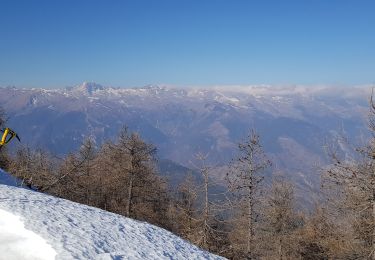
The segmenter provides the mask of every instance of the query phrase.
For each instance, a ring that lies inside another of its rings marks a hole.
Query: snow
[[[22,188],[0,185],[0,259],[53,259],[56,253],[55,259],[166,259],[224,259],[200,249],[177,236],[163,229],[144,222],[137,221],[99,209],[83,205]]]
[[[55,259],[56,253],[54,249],[41,237],[29,230],[25,229],[23,222],[21,221],[19,217],[1,209],[0,210],[0,253],[1,251],[0,260],[18,259],[22,259],[49,260]]]

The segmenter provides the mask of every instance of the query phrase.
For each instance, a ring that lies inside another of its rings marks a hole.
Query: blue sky
[[[375,83],[375,1],[351,0],[257,0],[106,0],[99,1],[91,0],[0,0],[0,86],[14,85],[24,87],[61,87],[78,84],[84,81],[93,81],[110,86],[140,86],[148,84],[168,84],[182,86],[253,84],[340,84],[349,85]]]

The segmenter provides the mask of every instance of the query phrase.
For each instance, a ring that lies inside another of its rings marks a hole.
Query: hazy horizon
[[[375,83],[353,84],[231,84],[221,85],[217,84],[207,85],[180,85],[160,83],[151,83],[143,85],[107,85],[100,82],[88,81],[84,81],[71,85],[59,85],[55,84],[51,86],[44,86],[40,85],[36,86],[10,85],[1,85],[0,83],[0,88],[14,87],[20,89],[40,89],[55,90],[69,88],[74,88],[79,87],[85,84],[96,84],[106,88],[124,89],[141,88],[153,86],[164,87],[175,89],[208,89],[215,90],[225,89],[227,90],[231,89],[235,90],[247,88],[272,88],[276,89],[297,88],[308,88],[315,89],[328,88],[332,89],[339,88],[348,88],[346,89],[355,88],[371,88],[375,86]]]

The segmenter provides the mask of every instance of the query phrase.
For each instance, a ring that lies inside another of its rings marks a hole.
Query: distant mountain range
[[[114,139],[122,126],[127,125],[131,130],[138,131],[144,138],[158,146],[158,156],[191,168],[194,154],[198,152],[208,153],[210,162],[218,169],[216,176],[221,179],[225,170],[220,170],[236,153],[236,145],[244,138],[251,128],[256,128],[260,135],[266,151],[272,159],[276,168],[287,172],[307,187],[314,186],[318,179],[314,174],[316,164],[322,165],[326,164],[323,149],[326,140],[334,140],[341,132],[355,142],[368,136],[366,122],[369,110],[368,101],[371,90],[370,86],[346,88],[289,86],[285,87],[261,86],[243,86],[200,88],[178,88],[152,85],[140,88],[114,88],[86,82],[75,87],[50,90],[36,88],[32,89],[20,89],[12,87],[0,88],[0,104],[6,111],[9,117],[9,125],[19,133],[23,141],[34,146],[45,147],[58,154],[65,154],[78,148],[85,137],[94,136],[98,144],[107,139]],[[345,151],[344,143],[339,143],[340,150]]]

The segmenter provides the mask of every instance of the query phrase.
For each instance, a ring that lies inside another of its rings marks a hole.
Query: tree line
[[[164,177],[158,172],[156,147],[142,139],[140,135],[124,127],[114,141],[109,140],[98,146],[91,138],[86,138],[79,149],[61,158],[56,157],[41,149],[21,148],[12,155],[3,149],[0,155],[0,165],[20,180],[20,184],[39,191],[157,225],[175,233],[204,249],[231,259],[375,259],[375,106],[371,106],[370,126],[373,136],[365,146],[358,149],[356,157],[342,159],[334,150],[329,151],[333,163],[322,170],[321,200],[311,209],[297,207],[298,203],[295,196],[296,187],[284,174],[272,171],[272,163],[267,157],[262,147],[259,134],[254,130],[238,146],[237,156],[230,161],[224,184],[215,182],[215,168],[208,164],[207,155],[199,153],[194,157],[200,178],[190,173],[177,187],[170,187]],[[226,191],[214,194],[217,185],[225,185]]]

